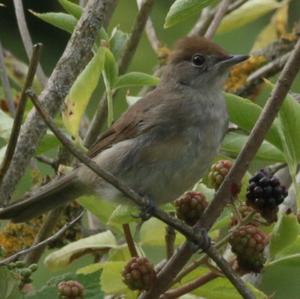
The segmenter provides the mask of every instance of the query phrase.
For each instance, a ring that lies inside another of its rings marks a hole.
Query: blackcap
[[[202,37],[190,37],[179,40],[170,56],[168,63],[164,68],[163,74],[159,85],[126,111],[97,141],[90,149],[90,154],[99,166],[113,174],[140,194],[149,198],[156,204],[160,204],[172,201],[194,185],[205,172],[216,155],[220,144],[228,126],[228,120],[225,101],[222,92],[222,88],[230,67],[245,60],[248,56],[236,55],[229,55],[220,47],[214,43]],[[68,174],[53,180],[48,184],[31,193],[28,197],[0,211],[0,218],[4,219],[10,218],[14,221],[23,221],[57,207],[84,194],[98,194],[99,198],[122,203],[130,202],[121,192],[100,178],[85,166],[81,165]]]

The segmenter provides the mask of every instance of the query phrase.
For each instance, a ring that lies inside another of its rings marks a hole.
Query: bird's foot
[[[195,233],[197,237],[197,241],[193,240],[190,240],[189,244],[192,250],[192,251],[196,252],[200,249],[202,249],[204,251],[205,251],[210,247],[212,243],[210,238],[206,229],[198,227],[195,227]]]
[[[152,217],[153,213],[156,208],[156,206],[154,200],[144,195],[145,203],[143,207],[140,207],[140,213],[139,213],[136,215],[132,215],[132,217],[141,219],[144,222],[148,220]]]

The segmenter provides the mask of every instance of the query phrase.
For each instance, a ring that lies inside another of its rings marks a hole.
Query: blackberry
[[[174,204],[176,209],[176,213],[177,217],[185,222],[189,225],[194,225],[201,217],[204,211],[208,205],[206,198],[202,193],[198,192],[194,192],[190,191],[183,194],[182,196],[175,200]]]
[[[57,288],[61,299],[83,299],[84,297],[84,288],[82,284],[80,282],[72,280],[68,280],[70,281],[63,281],[58,284]]]
[[[247,199],[246,204],[252,207],[256,210],[269,222],[273,222],[277,220],[278,207],[284,200],[288,193],[285,187],[281,185],[279,180],[275,177],[269,174],[265,170],[261,170],[253,176],[249,181],[249,185],[247,189],[247,193],[246,195]]]
[[[259,230],[256,226],[250,225],[244,225],[236,229],[232,234],[229,240],[232,250],[236,255],[238,264],[240,269],[247,272],[260,272],[262,268],[265,261],[264,250],[268,243],[268,238],[266,234]]]
[[[228,173],[230,169],[232,166],[232,162],[229,160],[220,160],[212,165],[209,174],[208,173],[209,186],[215,189],[216,190],[219,188],[223,181],[225,177]]]
[[[123,281],[130,289],[135,290],[148,290],[152,287],[155,282],[156,278],[156,274],[153,266],[146,257],[133,257],[128,263],[125,267],[122,273]]]

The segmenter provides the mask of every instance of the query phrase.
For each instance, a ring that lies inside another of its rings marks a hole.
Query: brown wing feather
[[[122,141],[128,139],[134,138],[143,132],[151,127],[148,126],[141,130],[141,125],[145,120],[150,109],[154,107],[160,103],[161,99],[157,95],[157,88],[128,109],[120,118],[120,119],[113,124],[112,127],[102,134],[90,149],[89,154],[90,157],[95,157],[99,153],[104,150],[110,147],[114,144]]]

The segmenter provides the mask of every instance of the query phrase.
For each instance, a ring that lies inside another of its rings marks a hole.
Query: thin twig
[[[31,87],[35,74],[39,59],[42,46],[41,44],[37,44],[33,46],[32,56],[30,62],[26,79],[21,93],[20,100],[18,105],[16,114],[13,125],[12,130],[3,161],[1,166],[0,173],[0,185],[10,165],[12,158],[14,154],[19,134],[25,109],[27,96],[26,95],[26,90]]]
[[[209,39],[211,39],[215,33],[222,20],[225,15],[232,0],[223,0],[218,6],[217,10],[212,21],[209,26],[205,34],[205,37]]]
[[[123,224],[123,228],[124,234],[128,247],[130,254],[133,257],[137,257],[139,256],[133,239],[130,228],[129,224]]]
[[[66,224],[58,231],[53,235],[45,240],[29,248],[22,250],[11,256],[0,261],[0,266],[3,266],[15,261],[16,260],[22,256],[27,254],[34,250],[36,250],[41,247],[43,247],[50,244],[54,241],[58,239],[62,236],[63,236],[65,232],[79,220],[81,219],[84,214],[84,210],[73,220]]]
[[[229,203],[232,186],[238,185],[248,168],[249,164],[252,160],[264,139],[265,136],[272,124],[300,68],[300,39],[296,45],[294,50],[284,68],[276,84],[274,89],[254,127],[251,132],[247,141],[225,179],[219,189],[214,199],[205,212],[201,225],[208,229],[210,229],[213,224],[220,215],[227,203]]]
[[[130,37],[126,44],[126,46],[122,55],[119,62],[119,73],[124,74],[127,70],[131,62],[143,33],[147,20],[153,6],[155,0],[144,0],[140,9],[138,13],[131,32]],[[101,98],[98,105],[97,109],[94,115],[86,136],[85,141],[85,146],[89,147],[93,144],[100,133],[101,129],[106,122],[107,114],[107,97],[105,93]],[[115,92],[114,97],[117,96]]]
[[[168,261],[172,256],[173,256],[175,247],[176,233],[173,227],[168,225],[169,226],[166,226],[165,238],[166,248],[166,257]]]
[[[14,102],[13,94],[8,77],[6,70],[4,59],[3,46],[2,48],[1,40],[0,43],[0,74],[2,86],[4,92],[5,98],[7,105],[8,109],[10,113],[14,118],[16,111],[16,110]]]
[[[28,59],[32,56],[32,51],[33,45],[25,18],[23,5],[22,0],[13,0],[17,22],[19,30]],[[48,80],[40,65],[38,63],[36,75],[42,86],[45,86]]]
[[[146,23],[145,30],[148,40],[152,48],[157,55],[160,55],[159,49],[161,48],[162,44],[159,39],[153,23],[150,17],[148,17],[148,19]],[[141,9],[142,4],[143,0],[137,0],[138,8]]]
[[[60,216],[63,210],[61,206],[58,208],[53,210],[48,213],[40,229],[35,238],[33,245],[34,246],[42,242],[49,237],[52,233],[56,226]],[[25,262],[29,265],[33,263],[37,263],[42,255],[47,245],[48,244],[44,244],[44,246],[40,246],[36,248],[29,252],[25,258]]]
[[[86,65],[92,56],[92,48],[96,39],[97,33],[106,19],[107,12],[110,8],[111,4],[114,4],[116,0],[90,0],[85,8],[81,17],[78,21],[64,52],[55,67],[48,81],[47,85],[41,94],[41,100],[45,106],[49,114],[53,116],[61,110],[63,102],[71,87],[78,75]],[[28,115],[27,119],[22,127],[13,159],[5,177],[4,178],[0,187],[0,202],[5,202],[11,195],[14,191],[18,182],[23,176],[30,161],[33,156],[40,141],[46,132],[46,125],[34,108]]]
[[[160,296],[160,299],[174,299],[178,298],[183,295],[189,293],[214,279],[219,277],[220,276],[218,273],[214,272],[210,272],[180,287],[169,291]]]

